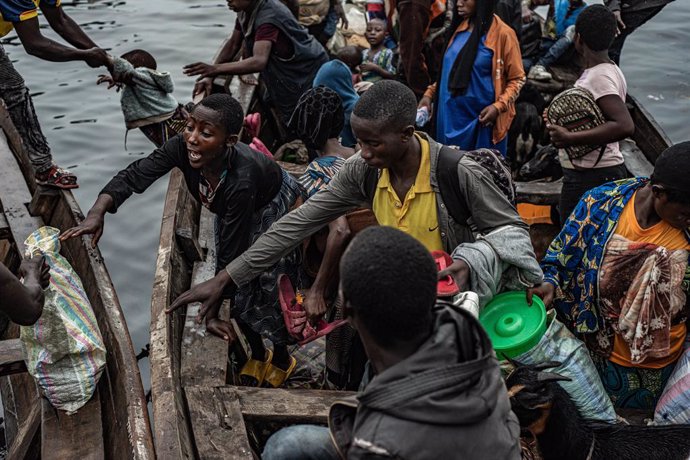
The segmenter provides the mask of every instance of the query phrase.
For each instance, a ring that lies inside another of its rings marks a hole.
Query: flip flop
[[[437,281],[437,297],[445,298],[457,295],[460,291],[452,276],[449,275]],[[432,255],[436,263],[439,272],[445,269],[453,263],[452,259],[448,254],[443,251],[433,251]]]
[[[252,358],[247,361],[240,372],[240,380],[247,386],[256,387],[260,387],[263,383],[268,370],[271,365],[273,354],[270,349],[266,349],[266,361],[260,361]],[[244,383],[250,379],[252,379],[256,382]]]
[[[288,276],[284,274],[278,276],[279,297],[281,308],[288,333],[298,341],[299,345],[303,345],[328,334],[337,328],[345,324],[346,320],[342,319],[328,323],[324,319],[320,319],[314,326],[307,321],[307,316],[301,301],[296,296],[292,285]]]
[[[274,159],[273,155],[270,151],[265,145],[258,137],[254,137],[249,145],[251,148],[257,151],[262,153],[266,156],[271,159]]]
[[[257,112],[247,115],[244,119],[244,126],[247,132],[248,136],[254,138],[259,136],[261,125],[261,114]]]
[[[287,370],[283,370],[275,366],[271,363],[268,367],[264,381],[264,387],[273,388],[278,388],[284,385],[288,378],[291,376],[295,369],[297,364],[297,360],[294,357],[290,356],[290,365]]]
[[[44,172],[35,174],[35,182],[40,185],[64,189],[71,189],[78,188],[77,179],[76,175],[75,175],[69,171],[52,164],[51,168]]]

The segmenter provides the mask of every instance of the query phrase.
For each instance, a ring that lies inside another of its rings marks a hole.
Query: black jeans
[[[559,209],[561,225],[563,225],[577,205],[582,195],[591,189],[612,181],[623,179],[628,176],[625,166],[622,164],[617,166],[579,170],[563,168],[563,186],[560,198]]]
[[[620,57],[623,45],[627,37],[661,11],[665,5],[654,7],[635,11],[627,12],[624,10],[621,11],[621,18],[626,26],[614,40],[609,49],[609,57],[618,65],[620,61]]]

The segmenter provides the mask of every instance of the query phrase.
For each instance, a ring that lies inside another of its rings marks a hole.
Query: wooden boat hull
[[[90,238],[82,237],[63,242],[61,251],[80,277],[96,316],[107,350],[107,363],[94,398],[72,417],[57,412],[39,396],[32,378],[26,373],[1,378],[0,385],[5,412],[6,431],[11,458],[80,458],[153,459],[155,455],[146,402],[134,350],[123,313],[111,280],[99,250],[91,247]],[[0,181],[0,199],[9,234],[0,243],[0,258],[12,269],[16,269],[21,259],[24,238],[39,226],[45,224],[64,230],[77,225],[84,217],[72,192],[41,188],[32,197],[35,187],[31,169],[18,134],[11,123],[4,104],[0,101],[0,154],[3,164]],[[18,327],[13,324],[4,338],[17,337]]]

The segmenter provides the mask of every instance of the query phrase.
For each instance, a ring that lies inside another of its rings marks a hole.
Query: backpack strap
[[[436,170],[440,192],[449,213],[458,224],[465,224],[470,217],[468,205],[466,199],[461,191],[457,171],[458,164],[461,158],[465,155],[465,151],[456,149],[443,145],[440,150]]]

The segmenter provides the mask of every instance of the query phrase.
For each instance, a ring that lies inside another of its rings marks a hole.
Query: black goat
[[[509,142],[507,154],[513,165],[515,165],[514,169],[519,169],[526,161],[530,159],[536,150],[542,134],[542,130],[543,120],[535,105],[528,102],[518,102],[516,105],[516,115],[509,130],[508,136]]]
[[[518,176],[520,180],[528,181],[533,180],[547,178],[551,178],[552,181],[562,177],[563,173],[558,157],[558,149],[549,144],[543,147],[540,147],[531,159],[521,167]]]
[[[676,425],[652,427],[625,425],[615,425],[588,421],[584,419],[568,394],[555,381],[569,379],[543,370],[561,365],[560,363],[552,362],[531,366],[513,362],[516,368],[506,379],[513,411],[519,419],[521,427],[532,432],[536,437],[544,460],[627,460],[632,459],[657,460],[687,460],[690,455],[690,425]]]

